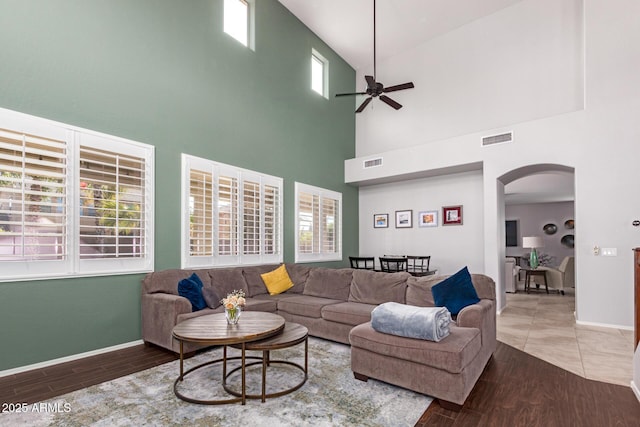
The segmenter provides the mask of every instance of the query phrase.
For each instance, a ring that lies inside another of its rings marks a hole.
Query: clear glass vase
[[[225,309],[225,314],[228,324],[234,325],[238,323],[241,313],[241,308],[239,305],[238,307],[230,309]]]

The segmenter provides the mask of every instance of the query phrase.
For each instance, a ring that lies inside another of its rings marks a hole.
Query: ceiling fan
[[[336,94],[335,97],[359,95],[369,95],[355,112],[358,113],[362,112],[375,96],[387,104],[397,110],[403,107],[402,105],[385,95],[385,93],[414,88],[413,82],[406,83],[388,87],[384,87],[384,85],[376,80],[376,0],[373,0],[373,17],[374,37],[373,44],[374,58],[373,65],[374,71],[373,76],[367,75],[365,77],[367,84],[366,92],[346,93]]]

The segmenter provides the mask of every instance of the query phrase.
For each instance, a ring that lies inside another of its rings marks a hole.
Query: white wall
[[[472,23],[434,41],[445,46],[421,46],[398,59],[380,65],[380,77],[391,82],[428,76],[422,81],[438,87],[440,99],[430,99],[417,87],[411,96],[417,96],[416,102],[398,98],[406,107],[396,111],[379,106],[357,118],[357,158],[345,162],[345,181],[360,185],[381,180],[400,180],[423,173],[433,173],[475,163],[482,163],[484,223],[478,232],[484,233],[484,272],[498,281],[498,308],[504,307],[502,260],[504,253],[504,211],[502,178],[513,170],[539,164],[563,165],[575,170],[575,230],[576,278],[578,282],[576,314],[580,323],[630,327],[633,323],[632,248],[640,245],[640,231],[631,225],[632,220],[640,218],[640,198],[634,188],[640,154],[640,77],[640,43],[640,2],[636,0],[584,0],[583,4],[574,0],[525,0],[514,6]],[[424,58],[425,54],[465,48],[465,39],[473,48],[478,44],[472,39],[499,27],[502,39],[493,39],[496,49],[511,45],[511,39],[521,37],[520,27],[530,35],[518,43],[519,49],[508,49],[508,70],[497,74],[484,73],[483,66],[495,71],[486,46],[477,52],[470,48],[465,54],[478,60],[456,68],[445,56],[443,74],[461,75],[452,86],[443,78],[434,81],[433,58]],[[516,138],[513,143],[480,148],[480,138],[488,134],[512,129]],[[503,82],[510,92],[517,79],[520,88],[515,99],[496,98],[500,102],[489,102],[481,87],[500,88]],[[384,166],[363,170],[362,161],[373,153],[383,153]],[[544,84],[538,85],[536,73],[531,74],[518,65],[523,62],[537,71],[547,66],[551,69]],[[591,249],[595,246],[618,248],[618,257],[595,257]],[[457,101],[452,106],[441,100],[442,94],[449,92]],[[546,27],[554,35],[550,40],[533,30]],[[584,58],[584,67],[576,73],[572,65]],[[582,42],[575,35],[576,25],[584,30]],[[368,220],[360,223],[361,233],[371,226]],[[470,110],[459,104],[465,100],[476,106]],[[558,27],[562,22],[570,29],[564,32]],[[529,93],[527,86],[536,85],[537,90]],[[584,99],[579,95],[580,88],[584,88]],[[553,102],[546,102],[553,91]],[[538,35],[539,42],[529,38]]]
[[[484,267],[482,226],[483,222],[482,173],[478,171],[393,183],[362,187],[359,194],[360,230],[359,246],[361,256],[374,256],[378,264],[378,257],[388,254],[407,255],[431,255],[430,269],[437,269],[439,274],[452,274],[467,265],[471,272],[482,272]],[[463,225],[442,226],[442,206],[463,205]],[[395,229],[395,214],[396,210],[413,210],[413,227]],[[419,227],[418,218],[419,211],[438,211],[438,227]],[[389,228],[373,228],[373,214],[389,213]]]
[[[525,253],[529,253],[530,249],[522,247],[522,236],[538,236],[542,238],[544,247],[537,250],[539,254],[547,254],[555,258],[552,266],[558,266],[566,256],[574,256],[574,249],[561,245],[561,238],[567,234],[575,235],[575,229],[567,230],[564,226],[565,220],[574,219],[574,202],[553,202],[549,203],[540,203],[509,205],[505,206],[505,220],[518,220],[518,247],[506,247],[506,256],[520,256]],[[557,232],[552,235],[545,234],[543,230],[544,226],[549,223],[557,225]]]
[[[583,105],[583,91],[582,8],[580,0],[525,0],[482,19],[473,22],[378,64],[376,77],[387,86],[413,81],[416,88],[388,95],[405,106],[397,111],[376,100],[369,105],[366,111],[356,116],[356,156],[363,156],[386,151],[391,147],[402,148],[486,129],[494,128],[580,109]],[[365,67],[357,75],[358,88],[364,81],[364,74],[371,74],[371,70]],[[390,121],[393,125],[379,126]]]

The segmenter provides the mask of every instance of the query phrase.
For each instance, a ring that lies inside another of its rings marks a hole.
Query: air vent
[[[513,132],[506,133],[488,136],[482,138],[482,146],[485,146],[497,144],[511,142],[513,141]]]
[[[383,159],[384,158],[380,157],[378,158],[366,160],[363,163],[363,168],[366,168],[364,169],[375,167],[382,166],[383,162]]]

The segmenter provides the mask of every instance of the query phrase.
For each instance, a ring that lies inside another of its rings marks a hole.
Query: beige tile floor
[[[520,290],[515,294],[507,294],[507,305],[497,319],[497,334],[498,340],[555,365],[586,378],[621,385],[629,386],[632,378],[633,340],[633,331],[590,326],[577,325],[575,321],[575,296],[572,288],[564,296],[557,293],[533,292],[526,294]]]

